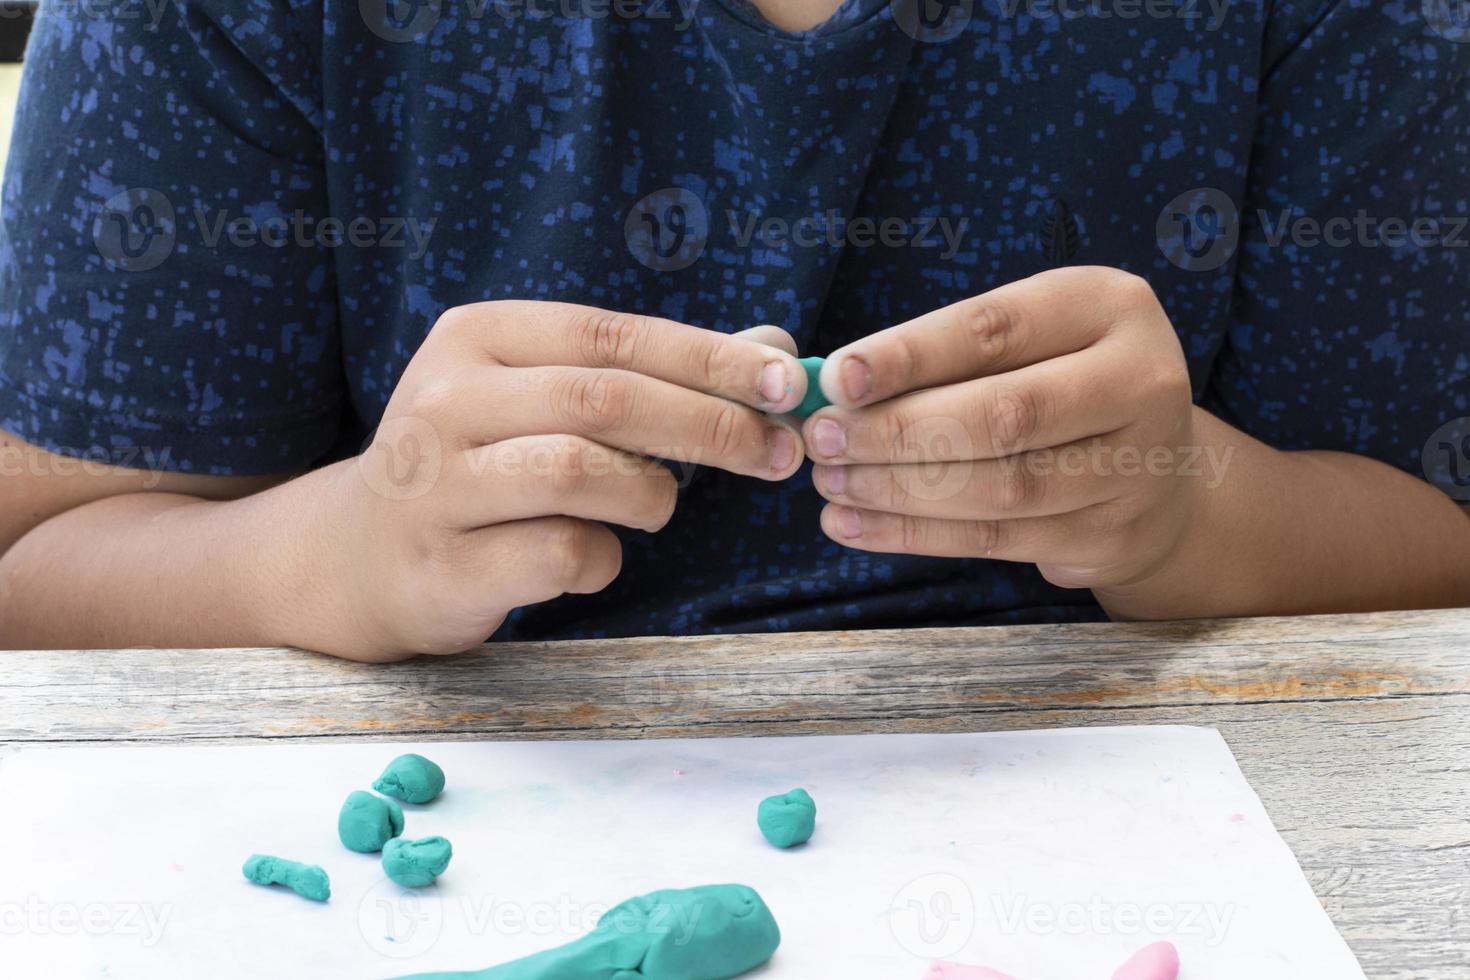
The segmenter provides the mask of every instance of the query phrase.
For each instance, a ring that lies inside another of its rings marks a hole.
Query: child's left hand
[[[821,515],[824,532],[842,545],[877,552],[988,558],[1035,563],[1048,580],[1063,587],[1105,588],[1138,580],[1164,564],[1181,540],[1201,496],[1202,480],[1188,476],[1195,416],[1187,364],[1173,327],[1146,280],[1119,270],[1095,267],[1048,271],[866,337],[832,354],[822,370],[822,388],[835,404],[805,421],[803,435],[819,492],[830,502]]]

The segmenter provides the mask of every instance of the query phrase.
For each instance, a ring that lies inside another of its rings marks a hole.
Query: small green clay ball
[[[446,869],[452,856],[452,847],[447,839],[437,836],[414,840],[396,838],[388,841],[383,848],[382,865],[387,876],[396,883],[405,887],[424,887],[433,883]]]
[[[387,841],[400,835],[404,828],[404,816],[401,807],[395,802],[364,791],[354,791],[347,798],[339,811],[338,828],[339,837],[344,846],[356,852],[367,853],[380,851]]]
[[[788,848],[807,842],[814,832],[816,809],[814,801],[804,789],[797,788],[785,794],[767,798],[761,802],[758,808],[757,820],[760,831],[769,843],[780,848]]]
[[[824,407],[828,407],[831,403],[822,392],[819,382],[819,375],[826,358],[818,357],[808,357],[799,361],[807,376],[807,388],[805,396],[802,401],[791,413],[803,419],[808,417]]]
[[[417,804],[427,803],[439,795],[445,785],[445,776],[443,770],[431,760],[416,754],[406,754],[393,759],[373,786],[378,792],[406,802]]]
[[[314,901],[325,902],[330,898],[330,884],[328,874],[320,867],[269,855],[254,854],[247,859],[242,868],[244,876],[253,883],[264,885],[282,885],[289,888],[301,896]]]

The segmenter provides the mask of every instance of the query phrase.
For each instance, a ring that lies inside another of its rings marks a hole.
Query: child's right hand
[[[773,327],[733,336],[676,323],[558,303],[507,301],[456,307],[442,316],[404,372],[371,445],[360,457],[311,476],[326,480],[301,561],[296,602],[304,634],[291,642],[353,659],[388,660],[413,654],[460,652],[485,640],[515,607],[607,587],[621,567],[619,539],[599,521],[654,532],[671,519],[678,489],[673,474],[650,456],[710,466],[771,481],[789,477],[803,461],[799,436],[761,413],[789,412],[805,394],[805,378],[788,335]]]

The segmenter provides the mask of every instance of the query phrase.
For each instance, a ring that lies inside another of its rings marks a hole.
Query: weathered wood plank
[[[1016,712],[1107,710],[1126,712],[1152,706],[1326,700],[1470,693],[1470,612],[1168,624],[1127,624],[649,639],[504,645],[453,658],[425,658],[402,665],[359,665],[290,650],[26,652],[0,654],[0,741],[331,736],[335,735],[534,737],[694,736],[817,731],[914,730],[985,730],[1011,726]]]
[[[1203,724],[1219,728],[1370,977],[1388,980],[1457,980],[1470,975],[1470,610],[1303,619],[652,639],[496,646],[466,656],[384,667],[349,664],[298,652],[273,650],[28,652],[0,654],[0,743],[345,738],[569,738],[985,730],[1128,724]]]

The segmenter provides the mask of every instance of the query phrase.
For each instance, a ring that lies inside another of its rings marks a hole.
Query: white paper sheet
[[[566,942],[587,930],[611,903],[659,888],[733,881],[755,886],[775,913],[784,941],[759,980],[917,980],[935,957],[991,965],[1024,980],[1105,980],[1130,953],[1157,938],[1173,941],[1183,956],[1182,980],[1349,980],[1363,976],[1219,735],[1208,728],[1152,727],[995,734],[606,742],[434,743],[420,746],[352,743],[185,747],[28,748],[0,756],[6,844],[0,870],[0,972],[15,977],[381,977],[428,970],[482,967]],[[444,834],[456,847],[452,867],[434,889],[406,891],[385,880],[375,856],[350,853],[335,839],[336,812],[348,791],[367,788],[390,757],[414,749],[442,763],[450,786],[437,802],[407,810],[407,837]],[[818,833],[806,847],[782,853],[763,842],[753,820],[759,799],[800,785],[818,802]],[[332,877],[333,899],[322,905],[244,881],[239,866],[254,851],[322,864]]]

